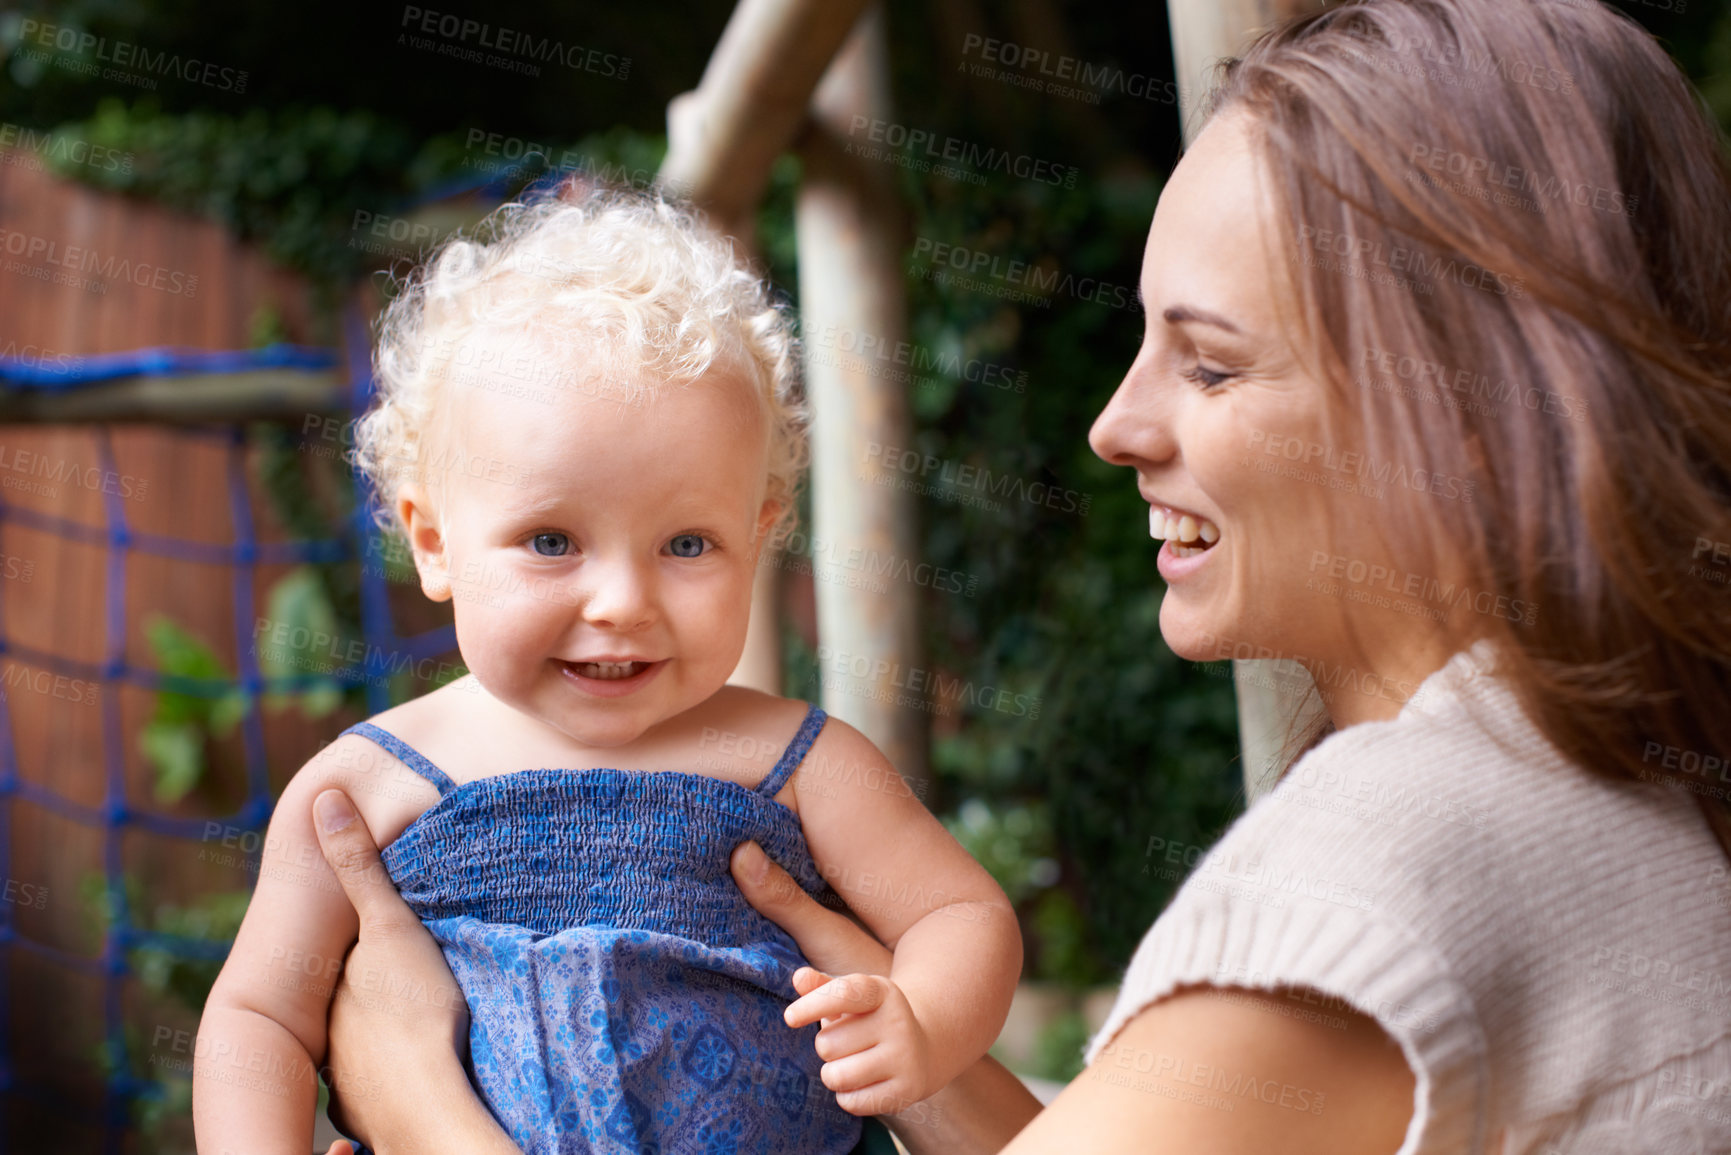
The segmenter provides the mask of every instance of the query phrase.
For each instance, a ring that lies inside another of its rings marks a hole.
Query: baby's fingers
[[[839,1094],[858,1091],[886,1083],[894,1074],[873,1047],[864,1051],[838,1060],[826,1062],[820,1070],[820,1079],[826,1088]]]
[[[814,1040],[814,1048],[818,1057],[826,1061],[835,1061],[867,1050],[882,1042],[882,1031],[876,1021],[876,1016],[868,1017],[851,1016],[825,1024]]]
[[[790,1027],[798,1028],[820,1020],[846,1014],[863,1014],[877,1009],[884,1001],[887,981],[879,976],[863,974],[853,974],[831,979],[812,989],[788,1006],[783,1017]],[[796,989],[800,987],[801,975],[796,971],[795,979]]]
[[[796,969],[790,978],[797,992],[801,995],[809,994],[835,977],[810,966],[803,966]]]
[[[821,1072],[821,1082],[835,1094],[838,1107],[857,1116],[884,1115],[898,1113],[913,1105],[914,1088],[910,1082],[892,1071],[893,1064],[886,1060],[878,1047],[838,1062],[826,1063]]]

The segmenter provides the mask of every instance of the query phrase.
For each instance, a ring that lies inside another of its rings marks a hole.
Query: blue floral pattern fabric
[[[437,939],[470,1007],[470,1079],[513,1141],[529,1155],[596,1153],[845,1155],[860,1140],[861,1120],[842,1111],[820,1080],[815,1025],[791,1031],[781,1014],[795,994],[790,974],[804,962],[791,938],[747,904],[728,872],[731,851],[753,838],[813,896],[826,891],[794,813],[773,799],[813,743],[827,716],[812,705],[800,730],[772,772],[755,789],[694,773],[603,768],[520,770],[457,785],[418,752],[369,722],[349,729],[383,746],[439,788],[442,797],[381,853],[384,864],[403,897]]]

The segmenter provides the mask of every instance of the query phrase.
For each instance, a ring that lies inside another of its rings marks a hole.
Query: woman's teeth
[[[1219,539],[1220,531],[1214,523],[1205,518],[1197,518],[1190,514],[1174,515],[1168,510],[1150,506],[1150,533],[1152,538],[1169,541],[1172,554],[1178,557],[1193,557],[1203,552]]]
[[[629,662],[591,662],[575,664],[577,672],[586,677],[608,680],[616,680],[632,676],[644,669],[649,663],[637,661]]]

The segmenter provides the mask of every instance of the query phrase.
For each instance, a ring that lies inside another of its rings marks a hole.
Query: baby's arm
[[[1022,966],[1022,941],[1013,911],[1001,888],[924,807],[878,749],[854,728],[832,717],[793,780],[806,839],[820,871],[868,928],[895,952],[890,976],[848,975],[826,984],[813,971],[795,979],[803,996],[787,1009],[792,1027],[827,1018],[816,1042],[825,1081],[843,1108],[857,1114],[887,1113],[928,1097],[984,1055],[1002,1029]]]
[[[355,913],[321,854],[312,824],[311,801],[323,788],[354,783],[336,768],[335,743],[313,759],[291,780],[277,804],[265,841],[257,884],[230,954],[206,1002],[195,1050],[193,1108],[197,1149],[203,1155],[274,1153],[305,1155],[311,1151],[318,1095],[317,1068],[324,1059],[329,1001],[344,955],[358,934]]]

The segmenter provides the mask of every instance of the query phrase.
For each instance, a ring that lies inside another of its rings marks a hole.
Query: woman
[[[1101,457],[1135,469],[1161,549],[1163,638],[1184,658],[1287,657],[1311,673],[1327,711],[1323,733],[1212,850],[1144,939],[1085,1071],[1044,1111],[990,1059],[890,1122],[913,1152],[1204,1150],[1225,1152],[1674,1151],[1731,1150],[1731,794],[1731,545],[1731,181],[1719,140],[1676,68],[1636,25],[1584,0],[1366,0],[1273,30],[1226,71],[1210,120],[1162,192],[1140,280],[1148,320],[1142,350],[1090,436]],[[469,1091],[453,1046],[465,1036],[438,1000],[390,993],[450,983],[441,958],[377,870],[363,828],[353,823],[321,836],[363,923],[332,1027],[343,1110],[380,1150],[512,1150]],[[803,898],[749,843],[734,856],[738,883],[826,971],[881,968],[888,953],[841,917]],[[339,794],[318,803],[352,815]]]

